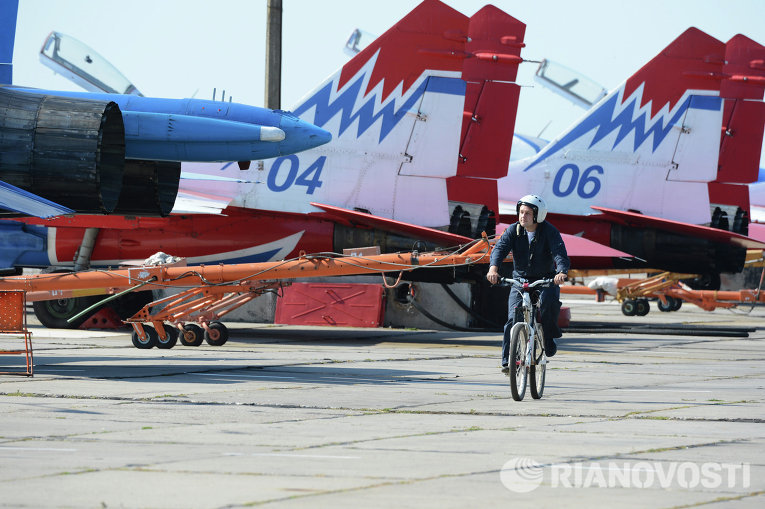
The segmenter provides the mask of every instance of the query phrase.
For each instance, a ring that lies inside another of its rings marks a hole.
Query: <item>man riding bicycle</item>
[[[560,300],[560,285],[566,280],[570,262],[560,232],[552,225],[545,221],[547,210],[546,203],[537,195],[526,195],[517,202],[518,221],[506,229],[497,241],[491,254],[489,270],[486,277],[491,284],[498,284],[500,276],[498,270],[499,266],[509,253],[513,252],[513,278],[526,280],[530,283],[542,279],[553,278],[556,285],[540,289],[540,302],[541,322],[544,332],[544,349],[548,358],[554,356],[558,348],[553,338],[558,338],[563,334],[557,324],[561,305]],[[522,302],[522,297],[519,289],[512,287],[508,300],[508,320],[504,328],[501,357],[503,373],[508,370],[508,362],[511,330],[518,317],[516,313]]]

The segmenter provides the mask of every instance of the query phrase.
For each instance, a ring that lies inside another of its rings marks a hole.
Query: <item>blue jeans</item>
[[[548,352],[556,350],[554,339],[561,337],[562,333],[557,324],[561,306],[560,299],[560,289],[558,285],[540,289],[540,302],[541,322],[544,332],[544,347]],[[502,365],[508,364],[509,355],[511,330],[516,321],[522,321],[522,297],[520,289],[512,286],[508,300],[508,320],[504,327],[502,346]]]

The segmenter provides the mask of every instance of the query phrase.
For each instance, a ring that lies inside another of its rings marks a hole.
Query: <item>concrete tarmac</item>
[[[566,333],[549,365],[543,399],[512,400],[508,380],[498,369],[500,335],[418,330],[315,328],[231,323],[231,337],[225,346],[176,347],[171,350],[136,350],[125,332],[49,330],[34,325],[35,377],[0,376],[0,507],[221,508],[229,507],[446,508],[513,506],[560,507],[765,507],[765,307],[740,315],[721,309],[710,314],[687,305],[675,313],[652,312],[644,318],[622,316],[617,303],[597,303],[589,299],[567,300],[573,319],[608,324],[684,324],[689,336],[624,332]],[[757,328],[745,338],[700,334],[699,325]],[[0,369],[19,366],[21,356],[1,356]]]

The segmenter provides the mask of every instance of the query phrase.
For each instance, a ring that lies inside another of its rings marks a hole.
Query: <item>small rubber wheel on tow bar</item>
[[[622,302],[621,309],[622,313],[626,316],[633,316],[637,313],[637,309],[636,300],[628,299]]]
[[[178,329],[168,324],[162,324],[165,332],[166,337],[163,341],[158,335],[157,342],[157,347],[161,349],[170,349],[174,347],[178,341],[179,333]]]
[[[201,345],[204,340],[204,330],[200,326],[190,323],[183,326],[183,332],[180,336],[180,341],[183,346],[192,346],[196,347]]]
[[[133,330],[131,337],[134,346],[139,349],[151,349],[157,344],[158,340],[158,335],[156,331],[153,327],[146,325],[142,326],[146,336],[145,340],[139,336],[135,330]]]
[[[227,342],[229,335],[227,328],[220,322],[214,321],[209,323],[208,330],[205,331],[204,336],[207,343],[212,346],[221,346]]]
[[[660,298],[657,302],[658,308],[661,312],[668,312],[672,311],[672,301],[675,300],[671,297],[669,297],[665,296],[666,301],[665,305]]]

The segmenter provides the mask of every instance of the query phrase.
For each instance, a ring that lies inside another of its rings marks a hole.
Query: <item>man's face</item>
[[[522,226],[527,229],[534,226],[534,212],[532,208],[526,205],[521,205],[519,209],[519,215],[518,219],[521,225]]]

